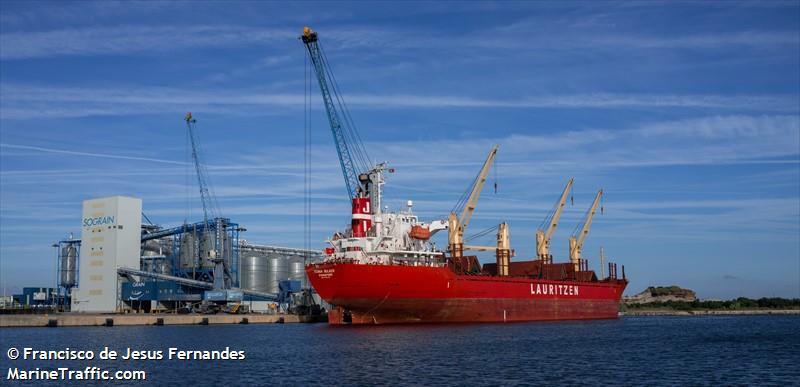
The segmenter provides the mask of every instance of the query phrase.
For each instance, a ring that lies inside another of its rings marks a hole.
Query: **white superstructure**
[[[383,163],[378,165],[366,174],[362,174],[362,181],[368,181],[369,192],[367,197],[353,199],[353,219],[350,226],[343,232],[338,232],[328,241],[332,247],[326,250],[328,256],[327,260],[352,260],[362,263],[396,264],[400,263],[436,265],[443,264],[444,253],[438,250],[435,245],[430,241],[430,237],[439,231],[447,228],[447,222],[440,220],[424,224],[412,211],[413,203],[408,201],[406,210],[398,212],[385,212],[381,207],[382,188],[384,183],[383,174],[387,166]]]

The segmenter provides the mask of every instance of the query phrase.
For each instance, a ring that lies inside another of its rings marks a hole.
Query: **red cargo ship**
[[[515,253],[510,247],[508,225],[502,222],[498,227],[496,246],[466,246],[464,236],[497,151],[497,145],[493,148],[472,184],[469,196],[459,200],[448,219],[423,223],[413,214],[411,200],[406,211],[387,212],[382,204],[383,171],[394,172],[382,162],[367,170],[371,164],[335,84],[326,79],[331,72],[316,33],[306,26],[301,37],[316,73],[352,206],[351,224],[346,230],[334,234],[325,250],[328,257],[324,262],[308,265],[306,271],[312,285],[323,299],[334,306],[328,315],[331,324],[349,323],[369,324],[424,322],[489,322],[616,318],[619,301],[627,284],[623,271],[622,279],[617,279],[615,265],[609,265],[609,276],[601,281],[588,268],[580,253],[602,191],[598,192],[580,233],[570,238],[570,263],[553,264],[548,246],[572,183],[571,179],[555,208],[545,221],[548,229],[537,231],[537,260],[525,262],[510,262]],[[495,251],[497,262],[481,267],[476,257],[462,254],[467,251]],[[448,258],[430,240],[437,232],[448,229]]]
[[[538,260],[510,262],[515,252],[510,249],[507,223],[502,223],[497,227],[497,246],[472,246],[463,244],[463,232],[475,207],[496,151],[496,146],[490,153],[472,188],[461,217],[451,214],[448,220],[421,223],[413,212],[411,200],[405,212],[382,212],[381,204],[384,164],[380,164],[363,175],[365,195],[352,199],[352,217],[350,227],[343,232],[338,232],[331,238],[326,261],[306,266],[307,277],[320,296],[335,307],[329,312],[329,323],[375,324],[425,322],[496,322],[595,319],[617,318],[620,299],[627,284],[623,268],[622,279],[617,278],[616,264],[609,264],[608,276],[600,281],[579,253],[602,194],[601,189],[587,214],[581,232],[570,239],[570,263],[553,263],[547,247],[571,186],[571,179],[546,222],[550,227],[538,233]],[[444,228],[448,230],[450,256],[446,257],[429,239]],[[496,263],[481,266],[476,256],[463,256],[463,250],[496,251]]]
[[[487,275],[470,275],[456,274],[451,265],[441,267],[371,264],[344,262],[326,262],[307,266],[307,273],[312,284],[323,299],[337,307],[329,312],[329,323],[334,324],[350,323],[357,324],[460,322],[497,322],[596,319],[612,319],[618,316],[619,301],[627,284],[627,280],[610,278],[603,281],[550,280],[527,277],[503,277]],[[534,262],[512,262],[511,269],[518,265],[541,266]],[[569,266],[555,264],[565,268]]]
[[[330,324],[373,324],[427,322],[496,322],[595,319],[617,318],[620,299],[627,284],[623,268],[622,278],[618,279],[615,264],[609,264],[608,276],[600,281],[588,267],[587,261],[581,258],[580,251],[602,194],[601,189],[588,212],[579,236],[570,239],[570,263],[553,263],[548,247],[572,183],[571,179],[546,222],[550,226],[538,233],[538,260],[510,262],[515,252],[510,249],[507,223],[498,225],[497,246],[471,246],[463,244],[463,232],[473,211],[496,151],[496,146],[489,155],[472,188],[461,217],[451,214],[448,220],[420,223],[409,200],[407,210],[395,213],[382,211],[380,205],[385,165],[380,164],[363,175],[365,196],[352,199],[352,220],[348,230],[334,234],[326,251],[328,257],[324,262],[308,265],[306,271],[312,285],[323,299],[335,307],[328,313]],[[431,243],[430,238],[439,231],[448,229],[449,250],[452,256],[447,257]],[[496,263],[481,266],[476,256],[463,256],[463,250],[496,251]]]

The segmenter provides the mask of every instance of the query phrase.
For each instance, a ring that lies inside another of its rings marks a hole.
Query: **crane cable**
[[[185,204],[186,208],[185,215],[184,224],[188,223],[188,219],[191,219],[192,215],[191,211],[190,194],[190,166],[192,163],[190,147],[190,134],[188,125],[185,132],[185,169],[184,173],[185,179]]]
[[[472,181],[462,193],[454,206],[450,211],[457,214],[461,213],[468,200],[470,195],[472,191],[476,185],[478,180],[480,177],[481,172],[480,169],[475,176]]]
[[[480,238],[489,234],[493,231],[494,231],[499,227],[497,226],[492,226],[490,227],[470,236],[464,239],[468,242],[479,238]]]
[[[497,156],[495,156],[495,161],[493,165],[494,173],[494,194],[497,194],[498,188],[498,175],[499,163],[497,159]]]
[[[541,230],[546,230],[551,222],[553,217],[554,217],[555,213],[560,205],[560,203],[561,197],[557,198],[554,204],[538,227]]]
[[[579,232],[584,226],[589,217],[591,212],[592,212],[592,208],[590,207],[591,208],[587,209],[583,217],[582,216],[582,221],[575,226],[573,230],[571,235],[576,236],[577,236]],[[601,197],[601,202],[602,200],[602,195]],[[602,211],[602,206],[601,208],[601,213]]]
[[[350,138],[350,143],[353,144],[353,148],[355,151],[355,155],[361,165],[361,170],[364,171],[368,170],[372,163],[364,146],[352,116],[345,102],[335,75],[327,64],[328,64],[327,56],[322,48],[320,46],[320,51],[324,59],[327,71],[334,87],[336,92],[335,94],[346,123],[346,128]]]
[[[310,68],[308,62],[308,58],[304,53],[304,113],[303,117],[304,133],[304,249],[306,250],[304,254],[304,264],[308,264],[310,244],[310,152],[310,89],[311,85],[310,78]]]
[[[202,186],[198,187],[201,191],[204,187],[208,202],[208,209],[211,220],[221,216],[221,212],[213,185],[207,167],[202,158],[206,153],[203,148],[203,143],[200,138],[199,132],[197,129],[196,120],[193,119],[193,123],[190,123],[191,129],[187,124],[187,129],[189,132],[189,136],[194,136],[194,144],[195,148],[194,153],[197,158],[197,165],[199,178],[203,181]],[[201,195],[201,201],[203,200],[202,193]],[[200,185],[199,180],[197,185]]]
[[[352,116],[344,100],[337,80],[328,63],[327,55],[319,41],[316,42],[320,55],[320,59],[322,63],[322,67],[328,78],[331,82],[331,89],[342,114],[343,133],[348,137],[348,148],[351,152],[351,156],[355,158],[354,162],[356,163],[360,173],[368,171],[372,164],[365,147],[364,146]]]
[[[538,228],[541,230],[547,229],[551,223],[557,209],[560,205],[560,198],[557,198],[553,206],[546,215],[546,216],[540,224]],[[574,184],[570,189],[570,205],[573,206],[574,204]]]

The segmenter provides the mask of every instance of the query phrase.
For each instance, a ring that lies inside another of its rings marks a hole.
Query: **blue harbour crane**
[[[203,210],[204,222],[207,226],[209,223],[209,219],[214,219],[217,214],[215,202],[209,190],[209,182],[207,170],[201,162],[198,147],[198,140],[195,132],[196,121],[191,112],[186,112],[185,119],[187,126],[187,134],[190,142],[192,159],[196,172],[196,176]]]
[[[370,188],[371,180],[369,175],[373,172],[372,165],[354,124],[329,65],[327,58],[319,42],[317,33],[313,31],[308,27],[304,27],[303,34],[300,38],[306,46],[308,54],[316,74],[339,159],[349,198],[366,197],[370,195]]]
[[[197,180],[203,211],[203,232],[210,236],[213,235],[214,243],[214,249],[206,253],[210,256],[200,258],[213,262],[214,266],[213,273],[214,289],[229,288],[235,277],[231,270],[235,270],[235,251],[225,243],[227,232],[226,228],[230,225],[230,220],[219,216],[218,207],[210,189],[210,181],[207,170],[201,161],[196,130],[196,120],[190,111],[184,117],[187,127],[187,134],[191,147],[191,154],[196,173]]]

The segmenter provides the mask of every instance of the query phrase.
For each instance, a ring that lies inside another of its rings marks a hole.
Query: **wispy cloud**
[[[160,87],[145,88],[141,87],[91,88],[48,87],[12,84],[5,84],[0,90],[3,103],[0,113],[4,119],[22,119],[48,117],[73,117],[123,115],[149,113],[182,112],[191,107],[195,110],[213,111],[234,114],[265,114],[264,107],[274,108],[273,113],[280,113],[287,108],[302,109],[304,96],[300,94],[282,93],[261,93],[245,90],[190,90]],[[355,108],[396,109],[421,108],[470,108],[559,109],[587,108],[596,109],[651,108],[682,108],[763,111],[778,111],[797,112],[800,108],[800,97],[791,95],[690,95],[656,94],[593,93],[589,94],[555,95],[535,95],[511,99],[482,98],[462,96],[430,95],[353,94],[346,97],[348,104]]]
[[[665,166],[698,165],[726,165],[771,163],[789,165],[798,165],[800,134],[800,115],[727,115],[645,123],[624,128],[602,128],[566,131],[555,130],[538,135],[518,134],[494,137],[487,133],[482,140],[464,139],[443,139],[435,142],[416,141],[367,142],[366,146],[374,152],[373,156],[390,162],[401,171],[390,178],[397,187],[410,187],[410,191],[421,192],[414,183],[420,179],[444,179],[469,181],[482,161],[490,143],[500,144],[500,164],[504,172],[523,178],[565,175],[581,169],[590,171]],[[293,179],[293,183],[301,184],[303,173],[301,159],[302,149],[298,146],[265,146],[239,152],[222,160],[212,160],[208,167],[215,178],[224,179],[249,177]],[[71,182],[76,177],[106,179],[111,176],[127,179],[148,175],[148,171],[140,169],[142,164],[130,164],[110,172],[101,169],[3,170],[6,183],[33,182],[46,177],[51,182]],[[22,144],[2,143],[1,148],[49,154],[149,162],[182,166],[177,168],[159,168],[159,177],[169,180],[186,173],[187,162],[140,156],[123,152],[105,153]],[[334,153],[313,152],[311,158],[316,181],[323,186],[338,186],[339,173]],[[238,188],[230,196],[245,195],[248,188]],[[474,155],[474,157],[459,157],[455,163],[451,155]],[[445,166],[449,173],[442,177],[441,170]],[[3,157],[19,157],[6,151]],[[284,192],[289,195],[301,192],[293,190]],[[538,168],[529,168],[534,161]],[[784,178],[793,174],[780,173]],[[253,194],[267,194],[257,190]],[[536,152],[535,160],[530,152]]]
[[[441,154],[441,162],[448,162],[446,155],[457,154],[479,155],[485,153],[489,142],[499,143],[503,169],[518,176],[535,177],[546,171],[555,175],[581,170],[587,170],[690,165],[721,165],[745,163],[777,162],[797,165],[800,152],[797,146],[800,141],[800,115],[773,115],[753,116],[733,115],[729,116],[716,116],[646,123],[625,128],[604,128],[570,131],[553,131],[539,135],[513,134],[505,138],[486,136],[482,142],[470,140],[437,140],[435,151],[413,142],[396,142],[389,144],[370,144],[372,149],[380,149],[384,158],[391,160],[429,160],[430,173],[437,173],[435,163]],[[530,169],[531,152],[537,152],[536,169]],[[450,168],[456,172],[462,170],[470,177],[468,169]],[[475,164],[483,161],[476,157]]]
[[[711,48],[745,46],[751,47],[780,46],[797,46],[800,42],[800,37],[793,31],[778,32],[752,31],[726,34],[708,35],[694,35],[671,37],[623,36],[601,37],[591,39],[592,43],[615,46],[655,49],[680,48],[707,49]]]
[[[215,82],[227,81],[232,79],[246,76],[265,69],[284,64],[292,60],[292,57],[288,55],[278,55],[262,58],[254,63],[217,73],[209,76],[207,80]]]
[[[24,150],[56,154],[82,156],[106,158],[109,159],[117,159],[152,162],[166,164],[170,164],[185,165],[185,162],[171,160],[152,158],[111,154],[88,152],[75,151],[34,146],[13,144],[0,143],[0,148]]]
[[[239,46],[250,44],[260,44],[277,39],[289,41],[298,34],[287,30],[263,28],[251,28],[227,25],[175,26],[164,26],[124,25],[111,27],[92,27],[65,29],[39,32],[24,32],[4,33],[0,38],[0,43],[3,47],[0,56],[1,60],[38,58],[68,55],[128,55],[146,52],[166,52],[177,48],[184,49],[199,47]]]
[[[465,44],[486,48],[514,48],[524,50],[535,49],[553,51],[570,51],[580,49],[585,49],[593,51],[615,49],[694,49],[724,49],[740,47],[761,49],[784,48],[800,45],[800,37],[793,31],[762,31],[756,30],[725,33],[679,34],[670,36],[660,35],[650,35],[639,32],[632,32],[628,34],[610,34],[607,29],[600,29],[595,26],[583,24],[576,27],[574,19],[569,18],[568,22],[573,28],[569,29],[556,40],[545,38],[554,27],[553,23],[543,23],[540,19],[525,20],[505,26],[490,29],[468,39]],[[528,39],[515,39],[520,35],[527,35]],[[612,20],[607,23],[616,23]]]
[[[326,41],[342,49],[367,46],[373,49],[464,50],[469,48],[568,51],[579,49],[599,50],[612,49],[711,49],[742,46],[756,48],[798,46],[800,39],[794,31],[741,31],[724,34],[700,34],[676,36],[651,36],[639,33],[614,34],[589,28],[570,28],[555,41],[549,35],[558,22],[542,21],[540,17],[474,32],[457,39],[444,39],[435,38],[443,31],[431,30],[417,30],[363,26],[324,30]],[[156,53],[202,47],[264,45],[278,41],[292,42],[300,32],[290,28],[241,26],[222,24],[201,25],[178,25],[174,26],[154,25],[97,26],[44,31],[4,33],[0,38],[3,48],[0,59],[5,60],[40,58],[71,55],[128,55],[152,52]],[[527,39],[517,39],[524,35]]]

